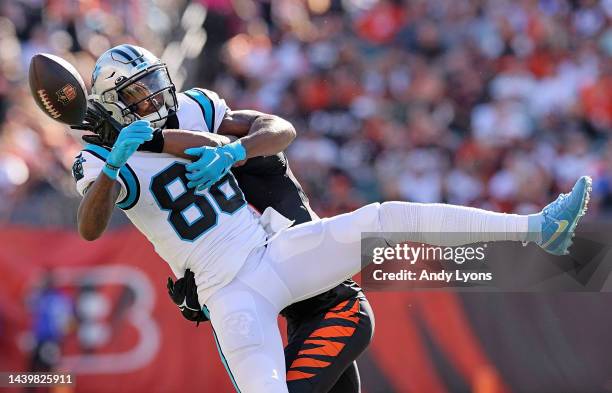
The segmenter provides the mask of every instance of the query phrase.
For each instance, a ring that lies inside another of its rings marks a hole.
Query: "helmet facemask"
[[[152,66],[148,67],[128,78],[121,76],[115,79],[113,86],[92,97],[104,105],[114,118],[122,124],[127,125],[139,119],[149,120],[154,128],[159,128],[164,126],[168,117],[177,111],[178,103],[175,88],[164,63],[158,63]]]
[[[161,127],[165,124],[166,120],[177,108],[177,102],[175,88],[171,81],[165,65],[160,64],[121,82],[116,88],[118,103],[122,104],[121,107],[121,116],[125,119],[123,123],[130,123],[138,119],[142,119],[149,120],[153,127]]]

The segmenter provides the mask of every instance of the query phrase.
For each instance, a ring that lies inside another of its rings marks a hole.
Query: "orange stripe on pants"
[[[309,339],[304,342],[304,344],[318,344],[321,346],[314,348],[301,350],[297,355],[304,355],[311,354],[318,355],[335,356],[342,350],[345,345],[344,343],[335,342],[326,340]]]
[[[307,373],[299,371],[294,371],[292,370],[287,373],[286,380],[289,381],[297,380],[301,379],[305,379],[313,377],[316,374]]]
[[[293,361],[290,368],[293,369],[299,367],[309,367],[322,368],[326,367],[331,364],[330,362],[309,358],[304,357],[302,358],[298,358]]]
[[[323,338],[338,337],[348,337],[352,335],[357,328],[352,327],[336,326],[330,326],[326,327],[323,327],[316,330],[309,337],[319,337]]]

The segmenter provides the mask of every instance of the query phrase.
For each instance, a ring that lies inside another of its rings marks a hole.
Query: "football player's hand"
[[[186,166],[188,173],[185,175],[190,182],[186,185],[190,188],[194,188],[201,190],[208,188],[219,180],[228,173],[234,164],[243,160],[246,158],[246,151],[239,140],[220,147],[206,147],[192,148],[185,150],[185,154],[197,157],[199,157],[196,161]]]
[[[209,320],[206,314],[203,312],[198,299],[197,290],[194,274],[190,269],[187,269],[183,277],[174,282],[168,277],[167,285],[168,293],[172,300],[179,308],[182,314],[187,320],[196,322],[198,323]]]
[[[154,129],[150,126],[150,122],[146,120],[137,120],[122,129],[118,136],[106,161],[111,166],[119,168],[126,164],[129,158],[138,148],[141,144],[152,139]]]
[[[81,124],[71,126],[72,129],[91,131],[96,135],[85,135],[81,137],[85,142],[103,146],[112,147],[116,140],[122,128],[122,125],[112,117],[112,116],[101,103],[90,99],[87,104],[87,109],[85,117]]]

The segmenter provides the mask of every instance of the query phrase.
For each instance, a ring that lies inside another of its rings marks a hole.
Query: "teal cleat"
[[[576,183],[569,194],[562,194],[554,201],[548,205],[542,210],[541,241],[536,242],[542,249],[549,253],[556,255],[565,255],[569,254],[568,248],[571,246],[575,229],[580,219],[586,212],[592,187],[592,179],[588,176],[582,176]]]

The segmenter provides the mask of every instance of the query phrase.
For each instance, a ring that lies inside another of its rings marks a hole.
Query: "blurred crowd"
[[[612,126],[612,0],[268,0],[202,0],[207,40],[203,52],[184,63],[185,84],[216,90],[235,109],[258,109],[283,116],[294,123],[299,135],[288,151],[293,170],[303,184],[315,210],[324,216],[340,213],[372,201],[396,199],[423,202],[445,202],[519,213],[535,212],[560,192],[566,192],[582,173],[595,177],[591,218],[612,208],[612,143],[608,136]],[[79,145],[61,125],[52,123],[35,107],[27,87],[27,69],[30,57],[37,52],[53,52],[72,61],[88,81],[95,58],[111,45],[127,42],[142,45],[161,55],[169,41],[181,32],[186,4],[179,0],[137,1],[15,0],[0,3],[0,199],[0,219],[16,222],[45,223],[70,222],[77,200],[69,169]]]
[[[70,134],[69,128],[48,118],[34,103],[28,85],[28,70],[31,57],[40,52],[51,53],[61,56],[76,66],[88,86],[96,58],[110,47],[119,43],[137,43],[159,54],[164,50],[164,43],[169,42],[173,25],[180,23],[179,7],[174,7],[181,2],[172,0],[153,5],[138,1],[98,0],[0,0],[0,201],[0,222],[74,227],[77,207],[80,199],[76,193],[70,170],[75,156],[81,148],[80,138]],[[119,215],[112,222],[122,224],[126,222]]]

